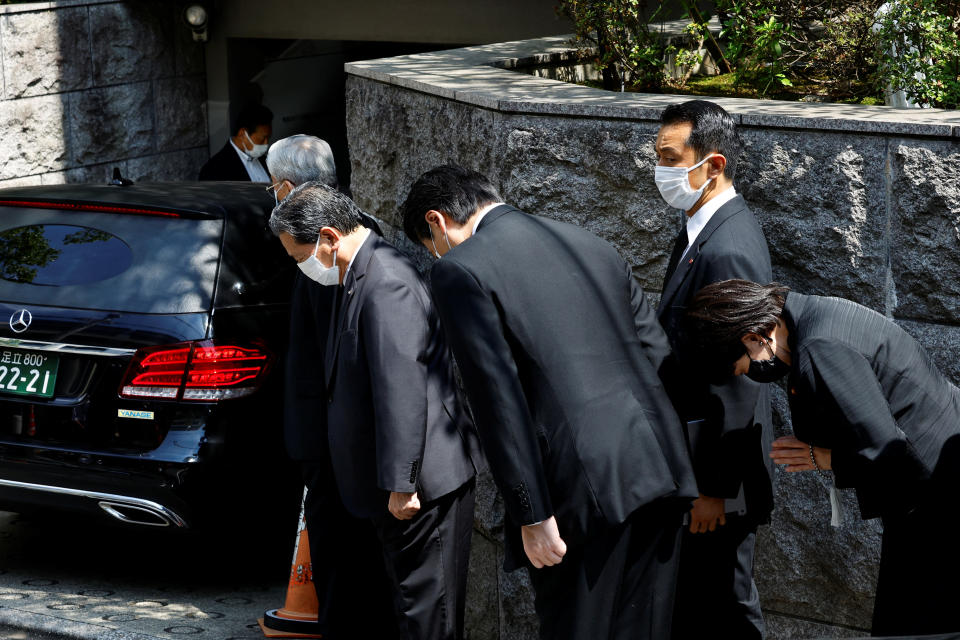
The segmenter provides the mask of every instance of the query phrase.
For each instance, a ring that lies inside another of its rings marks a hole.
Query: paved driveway
[[[192,636],[213,640],[240,640],[264,638],[255,620],[267,609],[282,607],[297,522],[288,523],[273,536],[251,531],[224,530],[205,536],[178,536],[166,531],[97,526],[83,520],[24,517],[0,511],[0,625],[43,632],[78,638],[145,640],[155,638],[171,639]],[[1,638],[44,638],[40,634],[8,635]]]

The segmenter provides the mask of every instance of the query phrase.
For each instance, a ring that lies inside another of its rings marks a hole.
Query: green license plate
[[[51,355],[41,352],[7,348],[1,348],[0,353],[0,393],[34,397],[47,398],[53,397],[54,393],[56,376],[59,363],[59,356]]]

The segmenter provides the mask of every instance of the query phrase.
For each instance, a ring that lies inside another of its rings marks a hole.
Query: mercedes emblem
[[[26,309],[21,309],[12,314],[9,320],[9,325],[12,331],[16,333],[22,333],[28,329],[32,321],[32,314]]]

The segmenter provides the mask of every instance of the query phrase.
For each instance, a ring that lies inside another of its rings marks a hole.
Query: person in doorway
[[[270,180],[262,158],[267,152],[272,131],[273,112],[261,104],[249,103],[241,110],[232,128],[233,134],[220,151],[213,155],[201,169],[199,175],[199,181],[248,181],[266,183]]]
[[[884,527],[872,631],[877,637],[960,632],[960,619],[955,610],[960,594],[960,552],[956,544],[957,515],[952,506],[960,486],[960,390],[940,373],[918,342],[885,316],[850,301],[836,298],[803,295],[774,284],[765,285],[742,280],[729,280],[709,285],[698,292],[687,309],[685,329],[701,365],[719,375],[746,376],[759,383],[769,383],[786,377],[794,436],[775,440],[772,458],[790,471],[832,470],[837,487],[855,487],[862,518],[882,517]]]

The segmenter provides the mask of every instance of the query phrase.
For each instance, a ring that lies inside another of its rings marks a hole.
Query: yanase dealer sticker
[[[147,420],[154,420],[154,412],[150,411],[123,409],[118,409],[118,417],[123,418],[127,418]]]
[[[0,393],[43,398],[53,397],[57,372],[59,363],[59,356],[38,352],[16,349],[1,349],[0,354]]]

